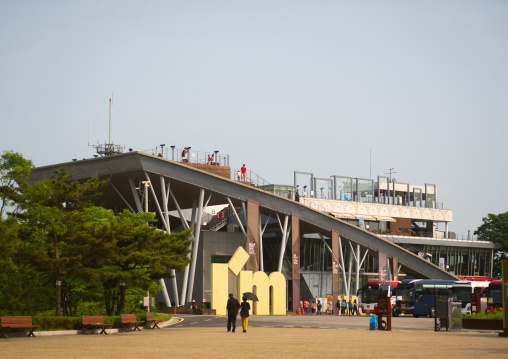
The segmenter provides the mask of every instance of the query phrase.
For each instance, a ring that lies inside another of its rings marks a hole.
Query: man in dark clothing
[[[240,311],[241,307],[239,302],[235,297],[234,299],[233,294],[229,294],[229,298],[227,304],[227,308],[226,306],[227,311],[226,313],[228,316],[227,331],[229,332],[231,329],[231,325],[232,327],[232,332],[235,332],[236,326],[236,322],[237,316]]]

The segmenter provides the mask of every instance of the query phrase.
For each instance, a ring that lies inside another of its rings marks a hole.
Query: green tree
[[[490,214],[486,217],[482,218],[483,224],[473,233],[477,235],[479,240],[483,240],[490,241],[497,244],[500,248],[495,252],[494,259],[493,277],[497,278],[501,278],[501,265],[503,260],[508,260],[508,212],[497,214]]]
[[[125,304],[127,287],[133,290],[146,290],[153,285],[151,278],[168,278],[170,269],[182,270],[191,261],[186,255],[189,251],[191,230],[169,234],[148,224],[156,222],[154,215],[150,213],[137,214],[124,210],[103,234],[109,243],[113,245],[112,252],[112,257],[109,265],[103,268],[102,276],[105,294],[104,295],[107,314],[112,315],[116,306],[116,315],[122,314]]]
[[[67,172],[65,168],[61,167],[55,169],[50,178],[23,188],[20,208],[24,211],[20,215],[23,219],[23,240],[26,244],[24,252],[29,260],[36,264],[43,271],[53,274],[56,281],[55,294],[55,312],[57,316],[61,315],[62,281],[67,272],[72,271],[74,266],[79,266],[81,255],[70,255],[76,252],[71,250],[74,245],[71,240],[75,231],[79,228],[81,219],[80,211],[91,206],[96,199],[101,195],[100,188],[108,182],[95,177],[83,182],[72,180],[72,172]]]

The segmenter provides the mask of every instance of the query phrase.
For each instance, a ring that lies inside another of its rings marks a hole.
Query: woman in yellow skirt
[[[250,309],[250,305],[247,301],[247,300],[245,296],[242,297],[241,309],[240,314],[242,322],[243,332],[246,333],[248,324],[249,314]]]

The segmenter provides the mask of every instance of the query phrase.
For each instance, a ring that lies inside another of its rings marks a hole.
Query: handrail
[[[163,158],[175,161],[181,162],[182,158],[181,156],[184,149],[174,149],[166,147],[161,149],[157,147],[155,149],[151,149],[140,151],[142,152],[156,156],[156,155],[161,154]],[[188,163],[207,164],[209,155],[215,155],[215,151],[198,151],[188,150],[184,158]],[[229,167],[229,154],[222,154],[218,151],[214,164],[220,166]]]
[[[235,181],[248,182],[252,183],[257,187],[264,186],[272,184],[271,183],[267,181],[252,170],[248,170],[246,174],[246,178],[245,181],[241,181],[241,178],[238,178],[238,172],[241,172],[241,169],[230,168],[230,179]]]

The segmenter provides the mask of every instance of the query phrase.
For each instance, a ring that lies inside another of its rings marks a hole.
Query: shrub
[[[499,312],[495,314],[488,314],[484,313],[472,314],[463,315],[462,318],[465,319],[497,319],[502,320],[503,318],[503,313],[501,312]]]
[[[40,329],[44,331],[53,330],[62,330],[81,329],[81,317],[52,316],[44,315],[38,315],[33,317],[32,316],[33,323],[37,325],[41,325]]]

